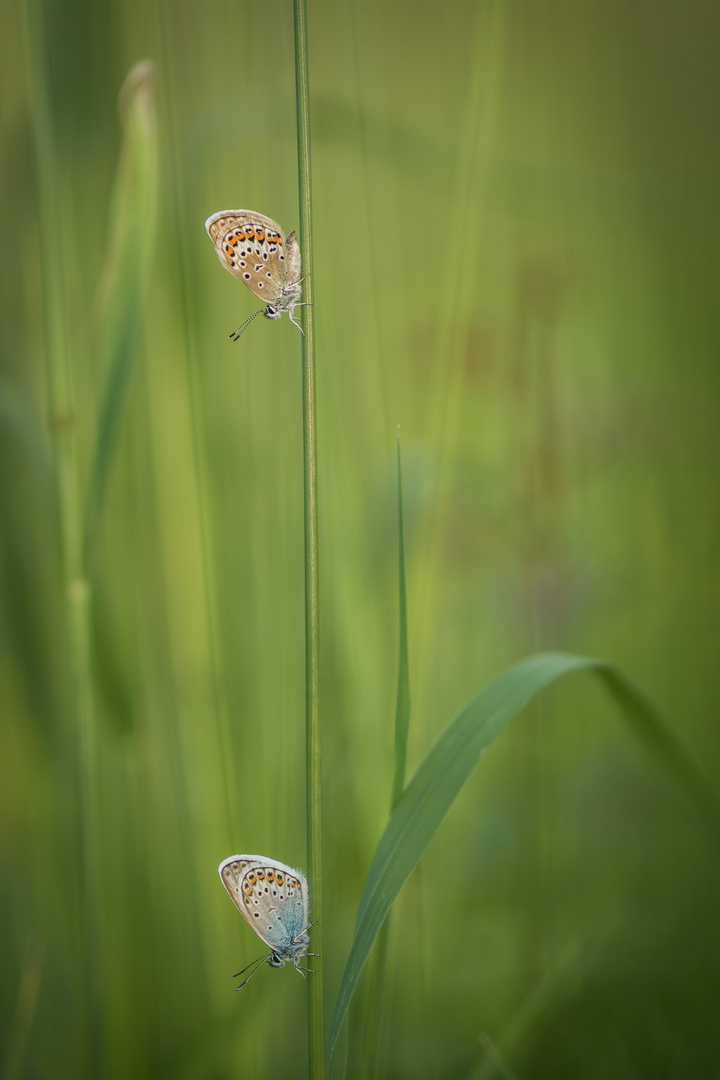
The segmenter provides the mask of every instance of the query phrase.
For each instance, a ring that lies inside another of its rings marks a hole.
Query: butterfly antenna
[[[237,341],[246,328],[253,319],[259,315],[264,313],[265,309],[259,309],[244,321],[241,326],[228,336],[232,341]]]
[[[268,962],[272,957],[272,953],[263,957],[257,958],[239,972],[233,975],[233,979],[239,977],[251,968],[253,969],[247,977],[235,990],[239,990],[243,988],[262,965]]]

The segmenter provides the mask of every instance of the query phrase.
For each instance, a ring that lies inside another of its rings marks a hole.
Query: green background
[[[256,320],[236,345],[226,335],[256,308],[253,296],[219,266],[202,222],[219,208],[256,208],[291,230],[298,225],[292,6],[284,2],[5,2],[0,49],[3,228],[0,415],[0,956],[2,1078],[304,1076],[306,988],[293,972],[264,971],[238,996],[230,975],[263,951],[224,894],[215,867],[229,853],[256,852],[304,866],[304,706],[300,334],[289,322]],[[719,779],[718,710],[719,177],[717,3],[448,0],[444,3],[310,0],[315,309],[319,403],[322,704],[325,790],[325,975],[330,1006],[348,952],[359,894],[388,811],[397,666],[396,428],[402,435],[412,695],[411,770],[443,727],[491,676],[535,649],[561,649],[613,659],[651,695],[712,784]],[[573,677],[521,717],[472,778],[401,895],[393,915],[379,1076],[660,1079],[712,1074],[720,1058],[717,860],[677,796],[591,681]],[[144,57],[156,63],[158,219],[142,329],[92,560],[96,784],[89,803],[73,690],[53,470],[47,362],[63,333],[75,382],[77,463],[81,493],[89,484],[102,383],[102,290],[122,136],[116,100],[130,67]],[[89,824],[98,848],[97,895],[89,894],[82,846]],[[362,986],[352,1020],[362,1030]]]

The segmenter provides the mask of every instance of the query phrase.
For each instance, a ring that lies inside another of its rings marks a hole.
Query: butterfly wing
[[[307,926],[309,899],[307,881],[300,871],[295,870],[282,863],[256,855],[233,855],[219,865],[219,873],[224,886],[243,917],[267,946],[282,958],[296,953],[299,945],[308,946],[301,933]]]
[[[286,257],[290,273],[290,283],[293,284],[297,283],[300,277],[301,269],[301,254],[295,231],[293,231],[287,238],[285,245]]]
[[[294,232],[286,239],[278,223],[255,211],[239,209],[220,211],[210,216],[205,223],[206,229],[215,247],[219,260],[226,269],[241,280],[255,295],[272,306],[285,307],[283,300],[286,287],[296,283],[300,273],[300,252]]]

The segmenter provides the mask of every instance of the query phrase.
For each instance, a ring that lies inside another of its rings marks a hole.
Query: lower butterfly
[[[269,955],[260,957],[234,976],[238,977],[253,968],[237,989],[241,989],[264,963],[281,968],[290,960],[305,979],[305,972],[313,969],[299,967],[302,957],[318,955],[307,951],[311,942],[307,932],[313,923],[308,924],[309,892],[307,881],[302,873],[280,862],[258,855],[241,854],[231,856],[223,861],[218,868],[222,882],[239,911],[258,936],[271,950]]]
[[[236,341],[249,323],[261,313],[270,319],[278,319],[282,312],[287,312],[291,321],[303,332],[300,324],[293,316],[295,306],[299,304],[302,291],[300,283],[301,255],[295,232],[286,237],[278,223],[263,215],[250,210],[220,210],[206,219],[205,226],[222,265],[245,284],[253,294],[266,303],[266,307],[257,311],[229,336]]]

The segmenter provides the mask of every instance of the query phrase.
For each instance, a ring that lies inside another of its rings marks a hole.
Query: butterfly
[[[293,317],[294,306],[299,303],[302,292],[300,283],[301,257],[299,245],[294,230],[286,239],[279,224],[262,214],[249,210],[220,210],[206,219],[205,226],[222,265],[245,284],[255,296],[266,302],[267,306],[257,311],[228,337],[236,341],[249,323],[260,313],[271,319],[278,319],[282,312],[287,312],[291,321],[303,332],[301,326]]]
[[[308,924],[309,892],[307,880],[302,873],[280,862],[259,855],[240,854],[227,857],[219,866],[220,877],[231,898],[244,918],[260,938],[271,950],[270,954],[257,959],[233,977],[237,978],[250,968],[254,969],[237,988],[241,990],[264,962],[281,969],[287,961],[292,961],[296,969],[306,978],[305,972],[312,969],[300,967],[300,960],[307,955],[318,955],[307,951],[311,942],[307,932],[313,923]]]

